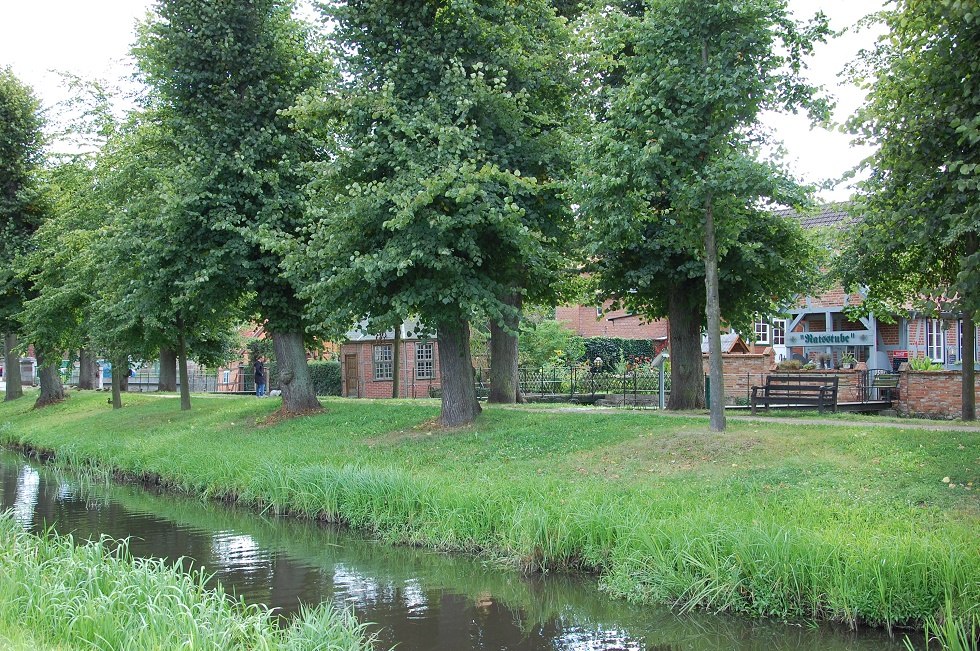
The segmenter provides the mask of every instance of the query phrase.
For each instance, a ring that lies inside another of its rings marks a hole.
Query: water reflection
[[[23,466],[17,478],[16,495],[12,508],[14,519],[22,526],[27,527],[33,522],[35,509],[38,501],[40,481],[40,476],[38,472],[29,466]]]
[[[229,591],[249,602],[264,603],[288,616],[302,605],[327,601],[338,607],[352,609],[361,621],[375,622],[380,648],[427,651],[703,651],[745,649],[856,651],[904,648],[878,631],[859,634],[827,628],[814,629],[706,615],[680,616],[659,608],[641,608],[607,598],[593,587],[592,582],[563,576],[523,577],[464,558],[405,548],[390,548],[345,531],[309,523],[268,518],[243,510],[153,494],[135,487],[94,485],[27,464],[18,456],[0,453],[0,508],[11,508],[23,525],[37,531],[49,523],[84,540],[105,534],[117,538],[130,537],[131,551],[138,556],[152,556],[204,568]]]

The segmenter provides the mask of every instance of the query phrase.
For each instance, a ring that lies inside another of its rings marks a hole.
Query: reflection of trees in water
[[[16,481],[16,497],[13,504],[13,518],[23,527],[30,527],[34,521],[35,510],[38,504],[40,477],[37,471],[25,464],[21,469]]]
[[[311,604],[326,600],[342,610],[353,607],[361,621],[377,622],[381,648],[399,643],[399,649],[553,649],[673,651],[727,649],[861,650],[903,648],[883,635],[861,636],[819,628],[803,628],[710,615],[677,615],[663,608],[641,607],[607,597],[594,587],[594,577],[578,578],[565,575],[527,576],[475,559],[382,544],[346,530],[305,521],[264,517],[252,511],[190,499],[152,494],[137,487],[98,482],[44,469],[37,484],[35,522],[57,520],[82,538],[103,533],[116,538],[130,537],[133,555],[170,558],[185,556],[244,599],[277,607],[285,616],[297,612],[300,603]],[[6,506],[31,491],[21,491],[22,457],[8,455],[6,464],[0,457],[0,502]]]

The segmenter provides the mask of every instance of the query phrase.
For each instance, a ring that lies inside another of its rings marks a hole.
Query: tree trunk
[[[974,314],[966,312],[963,321],[962,346],[962,393],[961,416],[964,421],[971,421],[976,420],[975,371],[976,347],[976,323]]]
[[[666,408],[672,410],[704,409],[705,405],[705,396],[703,358],[701,350],[701,313],[699,301],[691,300],[699,292],[698,281],[686,281],[672,287],[668,295],[669,340],[671,388]]]
[[[297,414],[315,411],[321,411],[322,407],[317,399],[308,365],[302,332],[291,332],[281,333],[271,333],[276,354],[279,384],[283,399],[282,412]],[[267,381],[271,386],[271,377]]]
[[[461,315],[458,320],[437,324],[442,399],[439,423],[446,427],[457,427],[473,422],[482,410],[476,396],[474,374],[470,350],[469,324]]]
[[[177,349],[180,397],[180,409],[183,411],[191,410],[191,406],[189,378],[186,350],[186,342],[184,333],[182,320],[178,320],[178,351]]]
[[[129,388],[130,372],[129,360],[127,356],[121,359],[121,364],[120,369],[121,373],[120,377],[119,390],[122,392],[128,392]]]
[[[161,346],[159,352],[159,366],[158,391],[163,392],[176,392],[177,388],[176,354],[174,350],[167,346]]]
[[[5,359],[4,368],[5,394],[4,401],[11,401],[22,397],[23,393],[22,378],[20,370],[20,356],[15,352],[17,347],[17,334],[8,333],[4,337],[4,355]]]
[[[92,390],[96,389],[97,379],[95,354],[88,348],[81,348],[79,352],[79,369],[78,388],[81,390]]]
[[[975,375],[976,343],[976,320],[977,314],[968,307],[964,311],[962,342],[962,392],[961,416],[964,421],[972,421],[976,419]],[[964,259],[968,259],[976,254],[980,245],[977,233],[971,232],[966,235],[966,249]]]
[[[113,410],[122,409],[122,400],[121,396],[124,374],[123,369],[128,367],[128,361],[126,357],[123,357],[113,360],[113,369],[111,386],[112,398],[111,396]]]
[[[393,365],[392,382],[392,398],[398,398],[400,385],[401,361],[401,349],[402,345],[401,336],[401,323],[394,329],[393,348],[393,356],[392,361]]]
[[[723,372],[723,362],[721,344],[721,323],[719,289],[718,254],[714,221],[712,199],[710,193],[706,200],[705,215],[705,278],[707,325],[707,334],[709,354],[710,402],[710,430],[720,432],[725,431],[726,421],[724,409],[725,402]]]
[[[519,291],[505,297],[504,302],[517,310],[516,314],[506,315],[502,323],[490,322],[490,390],[488,403],[511,404],[519,401],[519,366],[518,362],[519,342],[520,311],[522,307],[523,297]]]
[[[52,356],[55,361],[48,361],[47,357],[38,350],[37,354],[38,370],[40,385],[40,394],[35,403],[34,408],[40,408],[61,402],[65,399],[64,388],[62,384],[58,364],[60,356]]]

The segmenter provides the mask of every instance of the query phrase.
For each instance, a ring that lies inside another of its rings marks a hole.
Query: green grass
[[[710,434],[706,418],[661,415],[653,412],[554,412],[487,408],[476,425],[447,433],[431,426],[439,407],[434,401],[325,400],[326,413],[269,426],[260,425],[278,406],[278,401],[246,398],[199,398],[190,414],[179,412],[175,398],[129,395],[125,409],[112,412],[101,395],[74,394],[68,402],[35,413],[26,400],[0,406],[0,442],[54,450],[61,460],[155,478],[176,489],[213,498],[229,498],[270,511],[347,522],[389,542],[475,552],[525,570],[583,569],[598,572],[604,589],[635,601],[784,618],[923,627],[930,617],[942,619],[947,608],[959,619],[980,601],[980,556],[977,545],[980,440],[975,433],[892,428],[834,421],[819,425],[732,420],[726,434]]]
[[[202,649],[359,651],[370,647],[362,629],[349,615],[339,614],[324,606],[303,612],[288,628],[281,628],[273,615],[265,608],[244,605],[220,591],[204,588],[205,577],[199,573],[185,574],[159,560],[133,560],[124,544],[105,539],[76,546],[71,538],[52,535],[34,536],[26,533],[7,515],[0,517],[0,649]]]

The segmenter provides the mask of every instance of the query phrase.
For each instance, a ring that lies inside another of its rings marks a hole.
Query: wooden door
[[[359,386],[358,373],[357,354],[349,354],[344,356],[345,390],[345,397],[359,397]]]

